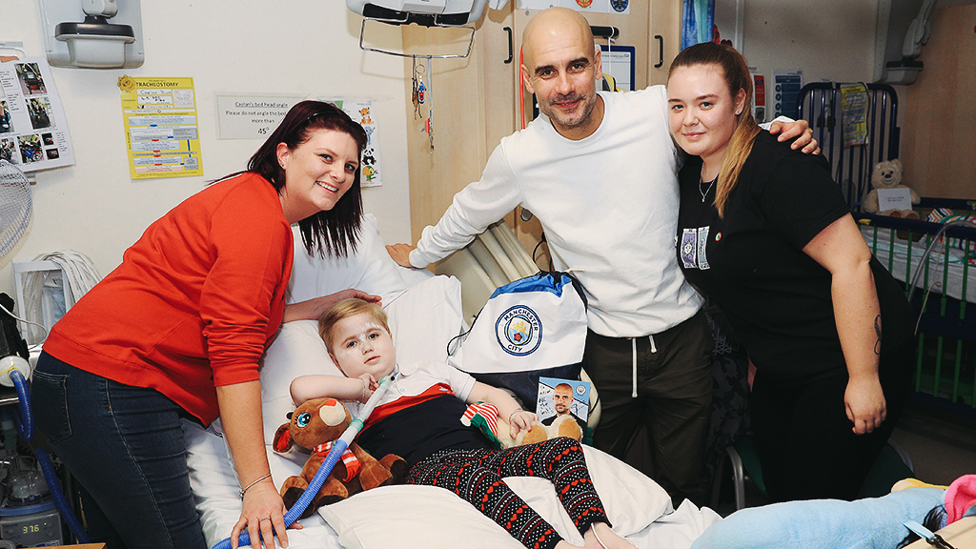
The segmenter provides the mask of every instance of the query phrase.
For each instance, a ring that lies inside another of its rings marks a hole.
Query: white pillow
[[[430,486],[400,485],[375,488],[334,504],[320,508],[318,512],[338,534],[340,544],[347,549],[397,548],[422,547],[426,549],[455,549],[459,547],[482,547],[486,549],[519,549],[524,547],[501,527],[483,515],[472,506],[446,490]]]
[[[452,549],[462,546],[517,549],[521,546],[509,533],[476,510],[471,504],[442,488],[418,486],[391,486],[367,491],[335,504],[320,508],[318,512],[339,535],[340,542],[348,549],[366,549],[396,547],[407,547],[403,540],[416,540],[426,549]],[[625,536],[636,534],[663,515],[672,511],[670,498],[662,488],[649,478],[622,462],[598,450],[584,445],[584,451],[591,476],[616,533]],[[510,477],[505,482],[551,524],[570,543],[582,545],[582,539],[555,494],[552,484],[542,478]]]
[[[360,239],[356,252],[344,258],[320,257],[306,253],[298,227],[293,227],[294,245],[294,261],[292,275],[288,286],[287,303],[295,303],[352,288],[383,297],[384,303],[397,297],[408,288],[401,275],[399,267],[388,254],[379,232],[378,222],[372,214],[365,214],[362,221]]]

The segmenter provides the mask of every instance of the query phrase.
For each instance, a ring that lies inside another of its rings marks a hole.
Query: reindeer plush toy
[[[289,422],[280,426],[276,432],[273,445],[274,451],[283,455],[297,445],[311,452],[300,475],[287,478],[282,485],[280,492],[286,506],[290,509],[308,486],[331,449],[331,443],[339,438],[352,421],[352,417],[344,405],[335,399],[326,397],[307,401],[289,415]],[[406,461],[391,453],[378,461],[353,441],[330,473],[312,502],[302,515],[302,519],[308,517],[319,507],[339,501],[359,492],[383,485],[401,483],[407,473]]]

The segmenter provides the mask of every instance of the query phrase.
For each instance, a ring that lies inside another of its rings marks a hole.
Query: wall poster
[[[43,58],[15,59],[0,63],[0,159],[6,160],[26,172],[71,165],[75,163],[65,115],[48,62]]]
[[[136,77],[122,76],[118,82],[120,92],[131,179],[143,179],[203,175],[193,79],[189,77]]]

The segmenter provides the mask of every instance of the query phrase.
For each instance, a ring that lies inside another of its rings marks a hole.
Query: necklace
[[[702,198],[702,202],[704,203],[706,196],[710,191],[715,184],[719,176],[717,176],[709,182],[707,187],[705,187],[705,182],[700,179],[700,191]]]

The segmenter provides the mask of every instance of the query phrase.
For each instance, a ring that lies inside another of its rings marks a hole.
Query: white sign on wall
[[[225,94],[217,93],[216,98],[218,139],[245,139],[266,138],[278,125],[293,105],[304,99],[298,96],[280,96]]]

